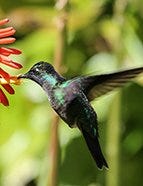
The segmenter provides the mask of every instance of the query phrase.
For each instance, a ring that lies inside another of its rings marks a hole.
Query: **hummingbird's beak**
[[[18,76],[18,79],[24,78],[28,78],[28,74],[26,73],[24,74],[22,74]]]

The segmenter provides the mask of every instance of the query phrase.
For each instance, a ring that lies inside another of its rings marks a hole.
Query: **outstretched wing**
[[[126,83],[135,77],[139,74],[143,72],[143,67],[138,68],[132,69],[121,71],[115,73],[92,76],[82,77],[79,80],[83,88],[83,91],[89,100],[90,101],[91,101],[96,98],[109,92],[118,87],[121,87]]]

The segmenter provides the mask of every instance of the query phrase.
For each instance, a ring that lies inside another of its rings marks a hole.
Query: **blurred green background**
[[[138,186],[143,185],[143,181],[142,177],[143,171],[143,78],[136,78],[134,82],[130,83],[121,90],[114,91],[108,95],[102,97],[92,103],[98,115],[100,139],[103,151],[109,164],[109,170],[99,171],[91,157],[83,140],[79,131],[75,129],[71,129],[61,121],[59,127],[59,140],[60,144],[58,168],[58,186]],[[121,69],[143,66],[143,5],[142,0],[70,0],[68,8],[67,39],[68,43],[66,53],[66,60],[62,62],[61,72],[68,78],[83,74],[96,74],[115,71]],[[25,80],[21,86],[15,86],[16,94],[12,96],[8,96],[10,101],[10,107],[0,106],[0,186],[46,186],[48,173],[50,170],[50,164],[48,154],[50,134],[50,126],[52,119],[53,112],[48,102],[45,94],[40,87],[31,81]],[[43,60],[52,63],[54,60],[54,55],[57,42],[57,28],[55,23],[60,11],[55,6],[56,2],[51,0],[20,0],[16,1],[6,0],[1,0],[0,7],[0,19],[7,17],[11,20],[9,24],[17,30],[15,36],[18,40],[12,46],[23,51],[22,55],[16,56],[15,60],[23,64],[24,68],[20,71],[7,69],[13,74],[26,72],[34,63]]]

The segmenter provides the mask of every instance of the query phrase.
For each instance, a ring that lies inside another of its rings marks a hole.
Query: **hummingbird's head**
[[[30,79],[40,84],[42,83],[39,81],[43,81],[42,80],[45,75],[51,75],[51,76],[56,73],[56,72],[51,64],[50,64],[46,62],[40,61],[42,62],[39,62],[34,65],[33,66],[28,72],[19,76],[18,78],[23,78]]]
[[[40,85],[43,86],[45,84],[50,84],[52,86],[59,82],[61,82],[65,80],[64,78],[57,73],[52,65],[46,62],[40,61],[42,62],[39,62],[34,65],[33,66],[28,72],[19,76],[18,78],[23,78],[30,79],[36,82]]]

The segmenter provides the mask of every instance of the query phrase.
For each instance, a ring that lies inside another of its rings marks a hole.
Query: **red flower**
[[[21,54],[21,51],[13,48],[10,48],[0,47],[0,63],[1,63],[8,66],[13,68],[18,69],[22,68],[22,65],[16,62],[15,62],[8,57],[12,54],[18,55]],[[0,67],[0,85],[10,94],[14,94],[14,90],[11,86],[10,84],[20,84],[20,80],[15,76],[11,76],[10,74],[5,71]],[[12,27],[8,27],[6,28],[1,28],[0,31],[0,44],[4,44],[2,45],[13,43],[16,39],[13,37],[9,37],[11,36],[17,31]],[[8,100],[2,89],[0,87],[0,103],[1,103],[6,106],[10,105],[9,104]],[[10,20],[6,19],[2,19],[4,20],[0,20],[0,26],[5,24]]]

